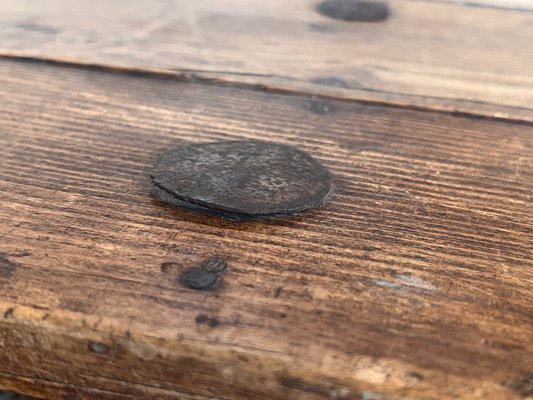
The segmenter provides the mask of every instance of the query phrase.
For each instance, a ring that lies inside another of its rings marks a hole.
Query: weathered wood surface
[[[516,11],[523,12],[529,12],[533,11],[533,2],[530,0],[408,0],[411,1],[418,1],[439,2],[443,2],[450,3],[467,7],[479,7],[500,9]]]
[[[114,72],[2,61],[0,73],[0,383],[39,397],[57,398],[268,399],[512,399],[530,396],[533,365],[533,304],[532,159],[533,129],[530,124],[468,118],[439,113],[287,95]],[[336,196],[324,208],[292,218],[260,222],[233,223],[172,209],[152,198],[148,173],[156,156],[173,145],[224,139],[260,139],[296,145],[321,160],[335,176]],[[176,280],[180,272],[215,254],[230,262],[222,288],[211,293],[186,289]]]
[[[126,5],[121,0],[57,1],[3,0],[0,5],[0,53],[163,70],[171,73],[182,72],[229,81],[266,85],[272,88],[399,104],[404,104],[442,110],[469,112],[499,117],[533,121],[533,15],[521,1],[494,1],[490,0],[462,2],[391,0],[391,18],[381,23],[351,23],[332,20],[314,11],[315,0],[274,0],[253,2],[238,0],[191,1],[187,0],[161,1],[140,0]]]

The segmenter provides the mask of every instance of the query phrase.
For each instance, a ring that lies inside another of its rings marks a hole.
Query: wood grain
[[[439,110],[467,112],[489,116],[533,121],[533,13],[490,7],[469,7],[473,3],[397,0],[390,1],[391,17],[383,23],[350,23],[328,19],[314,11],[315,1],[306,0],[249,2],[240,0],[174,1],[136,1],[125,6],[121,0],[69,1],[55,0],[37,4],[28,0],[4,0],[0,6],[0,53],[7,55],[30,56],[172,72],[185,72],[202,77],[264,85],[274,88],[369,101],[408,105]],[[518,1],[506,2],[507,7],[519,7]]]
[[[98,398],[95,392],[123,398],[214,399],[516,399],[528,396],[528,377],[533,371],[533,206],[533,127],[529,125],[306,96],[289,96],[228,86],[224,87],[138,74],[3,61],[0,67],[0,381],[37,397],[60,398],[76,388],[79,398]],[[179,144],[232,139],[259,139],[295,145],[321,160],[334,176],[336,195],[325,207],[288,219],[235,223],[168,208],[151,196],[149,173],[157,154]],[[230,266],[219,291],[199,292],[180,286],[179,273],[215,255],[226,259]]]
[[[458,5],[469,7],[479,7],[499,9],[509,10],[521,12],[529,12],[533,11],[533,3],[529,0],[410,0],[413,1],[418,1],[441,2],[452,3]]]

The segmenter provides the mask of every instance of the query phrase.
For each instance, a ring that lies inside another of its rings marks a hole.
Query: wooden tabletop
[[[450,1],[391,0],[388,20],[371,23],[337,21],[316,13],[312,0],[250,2],[233,0],[120,2],[116,0],[35,3],[24,0],[7,0],[0,5],[0,335],[0,388],[42,399],[193,399],[197,400],[298,399],[412,400],[417,399],[523,399],[533,395],[533,8],[528,1],[479,0],[467,4]],[[149,174],[158,155],[178,145],[235,139],[268,141],[292,145],[319,159],[332,175],[336,193],[324,207],[289,218],[234,222],[169,207],[154,197]],[[217,291],[196,291],[181,285],[180,274],[214,256],[225,259],[229,266]]]

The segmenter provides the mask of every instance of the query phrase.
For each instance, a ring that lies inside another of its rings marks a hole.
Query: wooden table
[[[0,388],[43,399],[341,399],[374,400],[423,399],[521,399],[533,396],[533,6],[527,1],[478,0],[464,5],[451,1],[391,0],[391,17],[382,23],[360,23],[331,20],[315,12],[312,0],[254,2],[223,0],[153,2],[145,0],[127,3],[115,0],[32,2],[28,0],[5,0],[0,9]],[[149,174],[157,154],[180,144],[235,139],[257,139],[294,145],[319,159],[332,173],[336,194],[323,208],[289,218],[237,223],[170,208],[152,196]],[[215,255],[230,263],[221,288],[211,292],[194,291],[180,284],[179,274]]]

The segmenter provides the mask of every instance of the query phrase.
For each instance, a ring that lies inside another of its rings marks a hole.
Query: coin
[[[229,215],[236,215],[238,219],[268,215],[289,214],[320,206],[332,190],[332,185],[329,172],[316,160],[306,153],[291,146],[259,141],[229,141],[201,144],[193,144],[173,149],[161,155],[156,162],[151,177],[155,186],[164,192],[159,192],[161,200],[197,211],[214,211]]]

